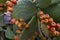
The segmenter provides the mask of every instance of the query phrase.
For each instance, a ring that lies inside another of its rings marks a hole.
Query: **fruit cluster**
[[[16,19],[11,17],[11,13],[13,12],[13,5],[17,3],[17,0],[10,0],[12,1],[7,0],[6,3],[7,7],[7,11],[3,13],[5,14],[4,17],[4,23],[6,24],[10,23],[8,24],[16,25],[18,28],[16,31],[17,34],[21,34],[23,29],[24,28],[28,29],[29,27],[30,26],[26,23],[25,23],[23,18],[18,19],[20,20],[16,20]],[[14,36],[14,40],[19,40],[18,37],[19,36]]]
[[[23,19],[21,18],[18,20],[17,20],[14,18],[12,18],[10,22],[12,24],[16,25],[19,29],[16,30],[17,35],[18,34],[22,34],[22,32],[23,28],[24,28],[28,29],[29,27],[29,25],[25,23]],[[18,38],[18,36],[14,36],[14,40],[17,40]]]
[[[51,18],[48,14],[44,14],[44,12],[42,11],[39,12],[40,16],[40,19],[42,24],[46,24],[48,26],[46,26],[48,30],[49,30],[51,35],[54,36],[58,36],[60,33],[60,24],[59,23],[55,23],[53,20],[53,18]]]
[[[12,24],[16,24],[14,25],[19,26],[17,27],[22,29],[22,26],[25,26],[27,30],[29,27],[29,25],[24,22],[23,18],[21,18],[18,20],[17,20],[14,18],[12,18],[10,22]]]
[[[10,0],[12,1],[7,0],[6,3],[7,7],[8,6],[7,10],[11,12],[13,12],[13,5],[16,4],[17,4],[17,0]]]

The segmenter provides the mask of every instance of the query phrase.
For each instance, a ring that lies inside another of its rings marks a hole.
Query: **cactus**
[[[0,40],[59,40],[60,38],[60,18],[58,17],[60,17],[59,13],[60,13],[59,9],[60,11],[60,0],[0,0]]]

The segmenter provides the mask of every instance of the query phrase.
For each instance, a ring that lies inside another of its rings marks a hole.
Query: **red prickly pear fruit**
[[[48,25],[46,26],[49,31],[50,29],[52,28]]]
[[[14,4],[17,4],[17,0],[12,0],[10,1]]]
[[[12,7],[13,6],[12,2],[8,1],[6,1],[6,5],[10,7]]]

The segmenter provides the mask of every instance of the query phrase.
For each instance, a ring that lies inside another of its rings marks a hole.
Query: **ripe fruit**
[[[19,40],[18,36],[14,36],[14,40]]]
[[[53,18],[50,18],[48,19],[50,24],[51,23],[53,22]]]
[[[22,27],[22,23],[18,23],[17,27],[18,25],[18,28],[20,28]]]
[[[25,20],[22,18],[20,18],[19,21],[22,22]]]
[[[56,36],[59,36],[60,33],[57,31],[56,32]]]
[[[12,7],[8,7],[8,9],[6,9],[10,12],[13,12],[13,8]]]
[[[56,31],[54,31],[53,34],[53,36],[56,36]]]
[[[18,28],[20,29],[21,32],[23,29],[23,27]]]
[[[57,25],[55,24],[57,23],[53,22],[52,21],[51,26],[55,27]]]
[[[13,6],[12,2],[8,1],[6,1],[6,5],[10,7],[12,7]]]
[[[49,31],[51,27],[48,25],[47,24],[47,28]]]
[[[15,25],[18,25],[19,21],[17,21],[19,20],[15,21]]]
[[[12,19],[11,20],[11,24],[15,24],[16,19],[14,18]]]
[[[17,3],[17,0],[11,0],[12,3],[15,4]]]
[[[57,22],[57,26],[60,27],[60,24],[58,23]]]
[[[17,35],[18,34],[19,34],[23,33],[19,30],[16,30]]]
[[[25,26],[27,30],[29,27],[29,25],[27,24]]]
[[[48,19],[44,19],[46,20],[43,22],[48,23]]]
[[[24,27],[26,24],[24,21],[23,23]]]
[[[51,17],[47,14],[45,14],[45,18],[47,18],[47,19]]]

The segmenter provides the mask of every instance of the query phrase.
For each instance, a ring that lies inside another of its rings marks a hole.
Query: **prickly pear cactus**
[[[60,38],[60,0],[0,0],[0,40],[59,40]]]

